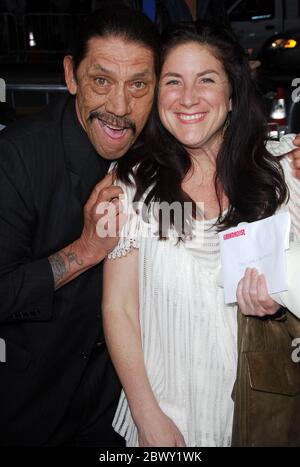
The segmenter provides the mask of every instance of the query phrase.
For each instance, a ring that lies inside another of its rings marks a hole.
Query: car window
[[[240,1],[232,2],[227,2],[229,17],[230,21],[251,21],[268,20],[274,18],[275,6],[275,0],[244,0]]]

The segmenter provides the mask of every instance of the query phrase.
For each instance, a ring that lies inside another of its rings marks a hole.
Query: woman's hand
[[[245,315],[258,316],[260,317],[268,315],[272,315],[276,313],[281,306],[271,298],[268,292],[266,280],[264,274],[259,274],[256,269],[247,268],[244,276],[240,281],[237,288],[237,301],[241,311]]]
[[[159,409],[148,416],[148,419],[144,419],[142,423],[137,424],[139,437],[139,447],[186,447],[184,439],[181,433],[175,424],[166,414]]]

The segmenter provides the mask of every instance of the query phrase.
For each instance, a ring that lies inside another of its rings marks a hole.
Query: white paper
[[[235,227],[219,233],[221,257],[223,281],[226,304],[236,302],[236,292],[238,283],[244,275],[246,268],[255,268],[266,277],[269,293],[277,293],[287,290],[287,278],[285,250],[289,248],[290,216],[288,212],[282,212],[265,219],[250,223],[243,223]]]

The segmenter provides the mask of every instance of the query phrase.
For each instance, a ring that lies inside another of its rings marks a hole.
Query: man
[[[101,237],[96,234],[96,226],[105,228],[105,216],[98,214],[97,206],[103,202],[117,204],[121,189],[112,185],[112,175],[105,177],[110,161],[123,156],[136,141],[144,126],[152,105],[158,69],[159,37],[152,22],[140,12],[132,17],[132,11],[125,8],[113,9],[107,7],[91,16],[82,31],[73,57],[67,56],[64,61],[65,75],[70,95],[49,106],[42,113],[2,130],[0,140],[0,336],[6,343],[6,362],[0,364],[0,445],[37,445],[113,446],[121,443],[111,426],[120,388],[105,346],[101,324],[101,305],[102,259],[116,246],[117,238]]]
[[[107,161],[121,157],[135,143],[145,123],[152,104],[158,67],[159,40],[151,22],[139,14],[120,8],[116,13],[108,9],[93,14],[79,38],[79,43],[73,57],[67,56],[64,62],[67,85],[71,95],[52,105],[39,115],[3,130],[0,139],[0,313],[0,336],[6,343],[6,362],[0,364],[0,445],[42,445],[111,446],[120,443],[110,426],[119,394],[119,386],[105,347],[100,320],[101,286],[102,274],[101,261],[116,244],[116,238],[99,238],[96,233],[96,224],[105,225],[104,217],[97,213],[97,207],[101,202],[116,203],[121,189],[111,186],[112,177],[108,176],[98,183],[104,176],[109,165]]]

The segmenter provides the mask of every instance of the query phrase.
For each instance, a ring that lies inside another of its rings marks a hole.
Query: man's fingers
[[[88,210],[94,205],[98,197],[99,192],[100,192],[104,189],[111,187],[114,179],[114,175],[112,173],[108,173],[102,180],[96,184],[88,200],[85,205],[85,208]]]
[[[108,212],[112,214],[112,215],[116,215],[120,213],[119,212],[123,211],[123,207],[122,202],[118,197],[115,197],[109,201],[100,201],[97,205],[96,203],[96,208],[95,213],[100,216],[105,214]]]
[[[98,194],[96,202],[97,204],[102,202],[111,201],[115,198],[119,198],[120,195],[123,194],[123,191],[121,187],[117,186],[109,186],[111,187],[107,187],[101,190]]]
[[[121,231],[128,219],[128,217],[125,213],[121,212],[120,212],[118,216],[118,221],[117,219],[118,225],[117,223],[118,231],[118,235],[120,235]]]
[[[113,171],[109,173],[108,173],[103,179],[98,182],[94,188],[97,192],[101,191],[101,190],[110,186],[111,186],[115,178],[114,172]]]
[[[99,219],[96,225],[96,233],[99,238],[106,238],[108,237],[115,238],[120,236],[121,231],[127,220],[127,216],[122,212],[118,215],[114,215],[107,213]]]
[[[116,169],[113,169],[110,173],[112,177],[112,183],[114,183],[116,179],[117,175],[116,173]]]

